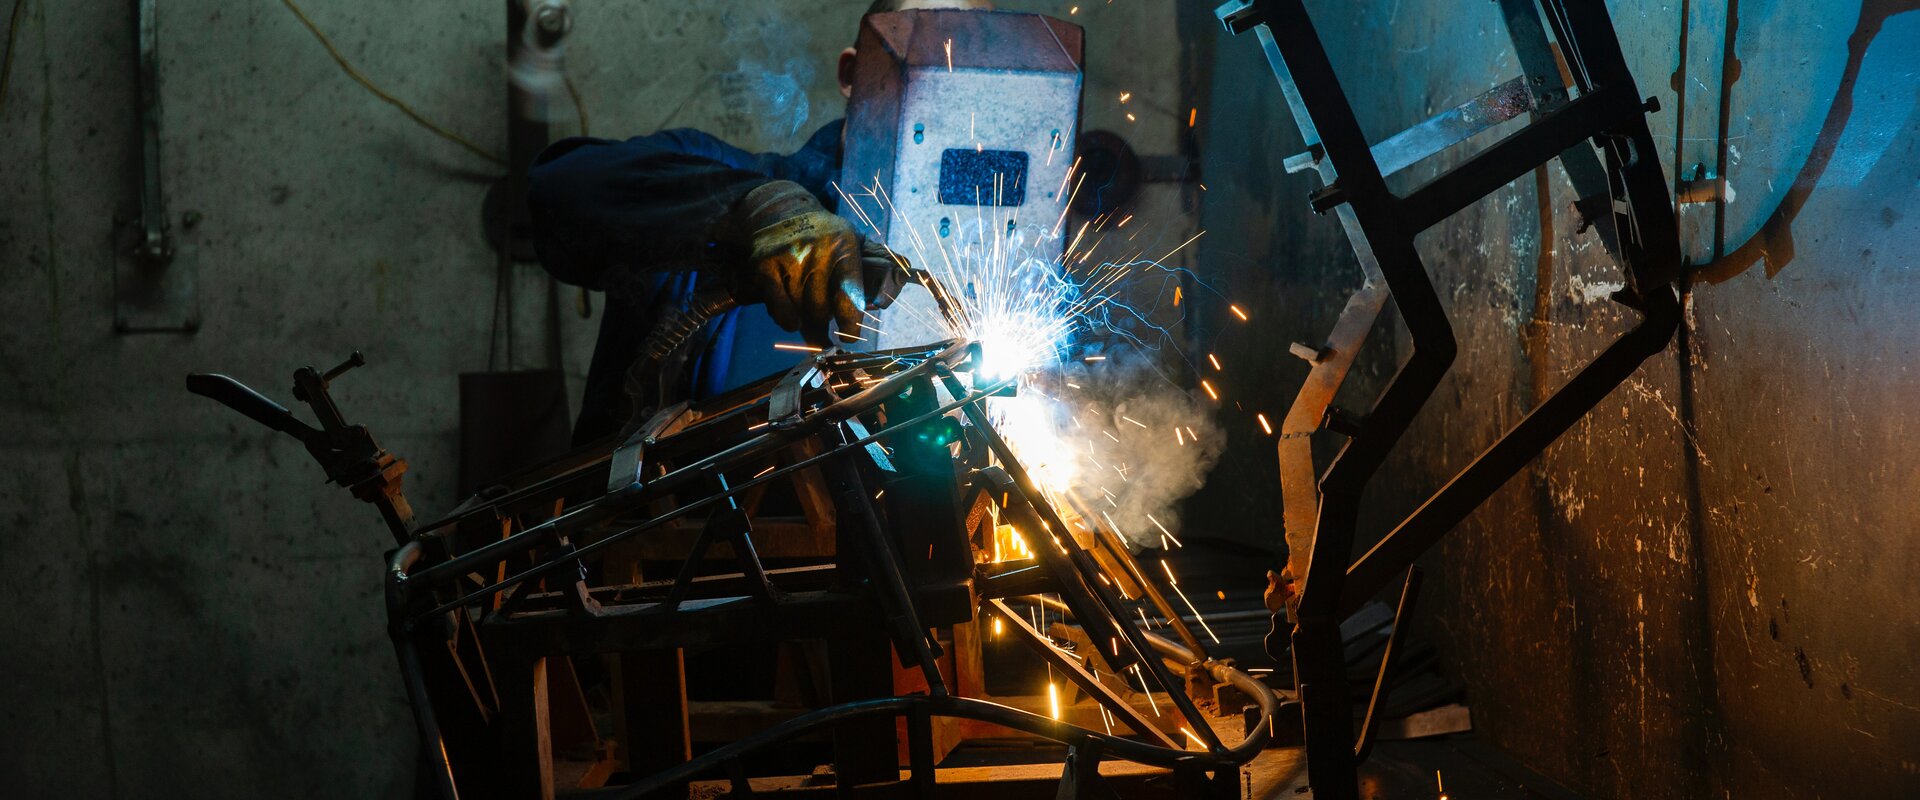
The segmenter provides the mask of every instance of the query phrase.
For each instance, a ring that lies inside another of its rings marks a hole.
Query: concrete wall
[[[1696,274],[1683,336],[1472,518],[1430,559],[1432,631],[1450,652],[1481,731],[1537,769],[1593,797],[1893,797],[1920,793],[1920,592],[1910,578],[1920,562],[1912,406],[1920,332],[1913,315],[1920,203],[1920,13],[1913,2],[1610,3],[1641,89],[1668,110],[1652,118],[1669,176],[1724,152],[1728,202],[1687,207],[1683,217]],[[1605,298],[1618,275],[1593,237],[1570,230],[1564,175],[1555,168],[1509,186],[1423,237],[1422,251],[1462,343],[1457,365],[1371,493],[1362,539],[1379,536],[1630,321]],[[1272,387],[1268,414],[1285,407],[1305,368],[1271,343],[1320,338],[1358,276],[1336,224],[1304,209],[1313,180],[1282,174],[1280,160],[1300,147],[1288,113],[1251,39],[1220,41],[1204,145],[1210,182],[1203,261],[1232,294],[1273,317],[1261,341],[1224,345]],[[1493,4],[1308,2],[1368,134],[1376,140],[1517,73]],[[1270,443],[1242,438],[1210,488],[1226,520],[1280,536]],[[1344,404],[1361,411],[1393,357],[1382,352],[1357,376]],[[1711,62],[1730,40],[1733,57],[1722,71]],[[1374,338],[1390,349],[1389,322]]]
[[[413,465],[406,485],[423,514],[452,504],[457,452],[457,374],[489,369],[496,261],[480,235],[480,201],[499,167],[424,131],[350,81],[282,3],[161,0],[164,177],[183,260],[197,264],[202,325],[196,334],[115,335],[110,240],[115,214],[135,214],[133,4],[25,1],[0,126],[0,516],[0,643],[0,797],[404,797],[412,791],[412,725],[382,628],[379,555],[390,544],[373,511],[328,485],[299,446],[181,388],[187,371],[224,370],[287,403],[293,367],[333,364],[358,347],[371,362],[335,386],[341,406]],[[581,2],[572,63],[595,133],[622,137],[671,126],[701,126],[750,148],[789,149],[840,111],[831,57],[850,42],[866,2]],[[388,3],[309,0],[305,10],[363,72],[422,113],[497,153],[505,147],[501,3]],[[1143,153],[1169,153],[1184,117],[1172,2],[1143,3],[1012,2],[1005,6],[1064,16],[1089,26],[1088,125],[1126,130]],[[563,368],[576,398],[598,320],[578,316],[571,288],[550,308],[544,272],[516,267],[513,352],[493,358],[495,368]],[[559,133],[573,132],[572,109],[560,109]]]

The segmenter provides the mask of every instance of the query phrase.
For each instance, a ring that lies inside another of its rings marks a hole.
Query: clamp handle
[[[319,432],[297,419],[288,409],[236,379],[223,374],[193,373],[186,376],[186,388],[192,393],[213,399],[269,428],[289,435],[305,443]]]

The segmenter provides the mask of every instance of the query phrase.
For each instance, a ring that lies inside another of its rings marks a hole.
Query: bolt
[[[556,36],[565,32],[571,24],[565,3],[551,1],[542,3],[535,12],[536,23],[542,32]]]

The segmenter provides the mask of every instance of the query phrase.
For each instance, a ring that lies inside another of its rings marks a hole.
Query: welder
[[[576,445],[616,432],[632,413],[626,395],[626,373],[652,329],[662,319],[685,310],[696,296],[723,290],[737,305],[708,323],[691,356],[691,394],[697,399],[726,389],[736,353],[771,352],[773,330],[764,319],[816,346],[854,340],[867,311],[883,308],[891,299],[902,259],[877,242],[866,242],[834,212],[838,202],[831,187],[842,169],[843,120],[822,127],[793,154],[750,153],[700,131],[678,128],[622,141],[578,137],[558,141],[533,164],[528,199],[538,255],[549,272],[562,281],[607,293],[603,317],[574,434]],[[867,14],[917,9],[992,9],[988,0],[877,0]],[[837,71],[842,96],[851,95],[855,48],[841,52]]]

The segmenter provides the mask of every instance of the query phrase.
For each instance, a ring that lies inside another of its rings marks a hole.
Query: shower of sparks
[[[1056,184],[1043,187],[1066,199],[1057,218],[1020,219],[1020,207],[989,200],[940,220],[914,219],[900,213],[886,189],[839,187],[843,207],[869,230],[879,229],[871,213],[884,213],[904,270],[924,271],[940,311],[931,313],[925,305],[897,304],[885,320],[871,315],[861,341],[883,341],[881,327],[930,331],[979,344],[980,354],[970,377],[977,388],[1018,379],[1016,393],[987,399],[986,414],[1050,502],[1081,496],[1115,510],[1112,515],[1083,505],[1069,526],[1104,527],[1124,541],[1131,541],[1114,521],[1123,502],[1098,482],[1120,476],[1114,485],[1124,496],[1131,484],[1122,434],[1164,448],[1161,425],[1173,426],[1177,446],[1201,442],[1194,427],[1133,410],[1133,417],[1087,404],[1090,393],[1068,376],[1097,374],[1117,346],[1174,356],[1185,363],[1187,382],[1161,371],[1158,376],[1182,395],[1195,379],[1216,404],[1222,397],[1223,364],[1216,354],[1184,350],[1165,326],[1170,312],[1183,318],[1205,305],[1183,302],[1186,290],[1220,294],[1192,270],[1167,264],[1206,233],[1194,232],[1170,248],[1132,214],[1106,213],[1087,220],[1069,220],[1067,212],[1083,189],[1077,159]],[[995,527],[994,559],[1033,558],[1028,538],[1004,523]],[[1169,583],[1214,643],[1220,641],[1162,561]],[[1163,548],[1184,546],[1167,525],[1148,515]],[[1137,664],[1132,668],[1156,718],[1162,715],[1147,678]],[[1032,545],[1062,548],[1062,531],[1038,531]],[[1058,687],[1049,679],[1049,703],[1059,719]],[[990,190],[994,195],[1022,190],[999,180]],[[1250,315],[1236,303],[1226,309],[1243,323]],[[1046,631],[1043,613],[1031,620],[1035,631]],[[780,345],[778,349],[817,352],[803,345]],[[996,617],[992,633],[997,639],[1004,628]],[[1271,434],[1271,424],[1260,414],[1258,423]],[[1141,622],[1151,629],[1153,621],[1141,610]],[[1198,377],[1210,366],[1214,381]]]
[[[1143,283],[1148,290],[1198,278],[1190,271],[1163,263],[1199,238],[1194,234],[1159,259],[1149,259],[1139,247],[1117,258],[1097,257],[1115,224],[1111,213],[1069,227],[1066,212],[1037,226],[1019,218],[1019,206],[998,204],[999,197],[1022,188],[997,175],[991,191],[996,202],[982,202],[965,218],[941,220],[938,236],[922,230],[920,221],[899,214],[886,190],[878,185],[850,193],[837,185],[843,204],[869,229],[878,229],[868,209],[884,211],[895,233],[891,237],[908,261],[931,276],[943,312],[932,316],[922,307],[907,310],[907,325],[979,343],[982,363],[974,366],[975,386],[1020,379],[1017,393],[988,400],[988,414],[1038,483],[1055,495],[1084,478],[1082,461],[1098,464],[1096,451],[1081,451],[1063,430],[1077,410],[1044,388],[1059,383],[1063,363],[1074,358],[1089,366],[1107,360],[1105,353],[1085,351],[1093,339],[1157,351],[1173,341],[1172,333],[1150,318],[1153,308],[1133,306],[1122,294]],[[1055,190],[1068,193],[1069,208],[1082,186],[1075,162]],[[1121,442],[1111,431],[1102,430],[1108,440]]]

